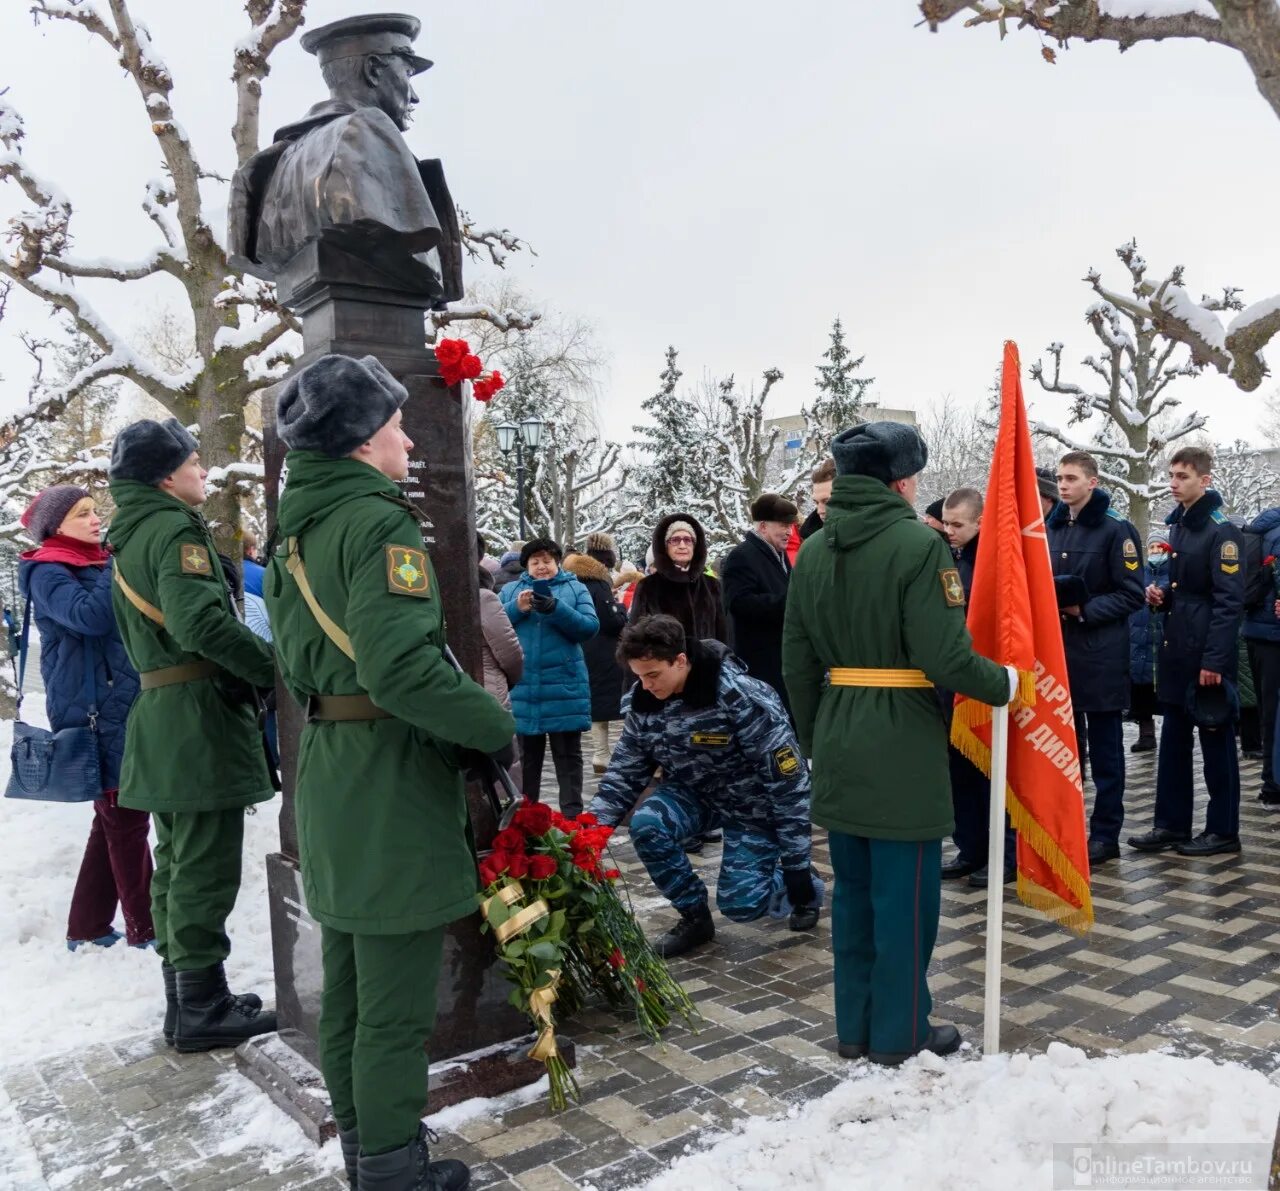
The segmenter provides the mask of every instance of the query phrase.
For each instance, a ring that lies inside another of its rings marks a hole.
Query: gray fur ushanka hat
[[[175,472],[198,448],[198,443],[178,420],[171,417],[162,423],[146,419],[128,425],[119,432],[114,440],[108,474],[110,480],[131,480],[154,486]]]
[[[276,406],[277,432],[289,449],[314,451],[335,459],[349,455],[385,426],[407,399],[408,392],[372,354],[357,358],[334,354],[322,356],[286,381],[278,396]]]
[[[887,484],[918,474],[924,470],[928,459],[927,445],[915,427],[895,422],[881,421],[857,425],[837,436],[831,444],[838,475],[867,475]]]

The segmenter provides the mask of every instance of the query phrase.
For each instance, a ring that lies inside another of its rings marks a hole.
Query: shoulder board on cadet
[[[1220,507],[1212,511],[1211,518],[1216,523],[1222,525],[1230,523],[1228,517]]]
[[[1127,519],[1113,507],[1109,507],[1107,511],[1107,516],[1112,519],[1118,522],[1126,522]]]

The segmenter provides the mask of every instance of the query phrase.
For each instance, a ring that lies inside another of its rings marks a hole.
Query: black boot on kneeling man
[[[179,1053],[190,1053],[224,1047],[235,1047],[252,1037],[276,1030],[276,1013],[262,1010],[229,991],[222,963],[207,968],[176,971],[178,1008],[174,1042]]]
[[[658,956],[664,959],[674,958],[713,940],[715,933],[714,923],[708,906],[703,905],[693,910],[682,913],[678,923],[655,942],[654,949]]]
[[[868,1056],[872,1062],[882,1066],[898,1066],[918,1054],[928,1051],[940,1056],[950,1055],[959,1049],[961,1044],[961,1037],[957,1027],[949,1023],[931,1024],[927,1040],[917,1049],[910,1052],[900,1053],[869,1051]]]
[[[417,1140],[395,1150],[373,1156],[359,1155],[357,1191],[467,1191],[471,1183],[469,1167],[457,1160],[430,1161],[428,1140],[435,1141],[435,1135],[422,1125]]]

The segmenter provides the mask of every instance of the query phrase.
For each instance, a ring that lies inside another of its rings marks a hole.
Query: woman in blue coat
[[[501,599],[522,646],[525,661],[522,679],[511,691],[512,708],[520,739],[525,796],[539,800],[541,775],[548,737],[558,782],[560,811],[569,818],[582,812],[583,768],[581,736],[591,723],[590,683],[582,645],[598,633],[599,623],[591,594],[580,581],[560,568],[562,549],[551,539],[536,539],[524,545],[520,559],[526,573],[500,590]]]
[[[96,703],[102,794],[94,803],[94,819],[72,898],[67,931],[68,950],[87,943],[111,947],[122,935],[112,927],[118,903],[122,910],[128,944],[139,948],[154,943],[150,893],[152,861],[148,844],[149,814],[115,805],[127,717],[139,690],[139,678],[129,662],[116,626],[111,602],[112,572],[110,555],[100,545],[101,523],[88,490],[60,484],[38,494],[20,520],[38,546],[22,555],[19,572],[19,590],[29,600],[39,634],[48,719],[53,730],[85,724],[87,715],[84,650],[89,650]]]

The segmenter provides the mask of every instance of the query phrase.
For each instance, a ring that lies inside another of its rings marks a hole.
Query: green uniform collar
[[[839,551],[851,549],[866,543],[897,522],[905,520],[916,520],[915,512],[900,495],[882,482],[871,477],[859,475],[838,476],[833,484],[832,495],[824,525],[826,539],[830,548]]]
[[[376,494],[403,504],[405,498],[398,484],[368,464],[347,457],[334,459],[313,451],[289,451],[286,456],[287,481],[279,502],[278,521],[280,534],[286,536],[299,535],[354,498]]]
[[[198,533],[203,537],[209,537],[207,524],[199,511],[178,498],[154,486],[131,480],[115,480],[110,483],[109,488],[116,510],[109,529],[108,540],[115,549],[122,548],[143,522],[156,513],[180,511],[187,516]]]

